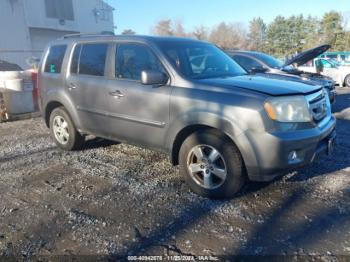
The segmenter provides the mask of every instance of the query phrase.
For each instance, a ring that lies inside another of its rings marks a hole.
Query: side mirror
[[[248,71],[253,74],[258,73],[264,73],[268,70],[266,68],[260,67],[253,67]]]
[[[154,70],[145,70],[141,72],[141,83],[144,85],[164,85],[166,84],[168,80],[168,76],[162,72]]]

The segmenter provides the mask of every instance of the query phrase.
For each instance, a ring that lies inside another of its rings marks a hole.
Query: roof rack
[[[68,34],[63,36],[63,39],[79,37],[102,36],[107,36],[105,35],[113,36],[115,35],[114,32],[110,31],[101,31],[103,32],[93,33],[82,33]]]

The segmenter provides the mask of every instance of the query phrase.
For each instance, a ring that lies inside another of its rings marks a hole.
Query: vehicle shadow
[[[97,138],[94,138],[86,140],[82,148],[82,150],[86,150],[93,149],[109,147],[110,146],[120,144],[120,142],[118,142],[101,138],[95,137]]]
[[[312,190],[299,187],[289,193],[283,200],[281,204],[277,204],[268,211],[267,217],[262,224],[255,223],[247,242],[239,246],[226,251],[224,258],[245,259],[257,259],[256,255],[289,255],[294,253],[304,247],[311,246],[315,243],[330,231],[340,230],[350,218],[350,213],[340,213],[338,206],[323,207],[312,211],[312,219],[307,217],[303,220],[296,220],[288,225],[294,215],[297,217],[309,204],[309,195]],[[210,200],[197,197],[195,201],[190,204],[183,207],[181,213],[170,220],[163,221],[167,226],[160,227],[147,236],[139,236],[137,242],[130,244],[125,252],[116,254],[110,254],[109,259],[111,260],[126,261],[127,256],[134,255],[142,255],[153,254],[151,249],[160,248],[168,253],[187,256],[192,256],[197,259],[198,252],[190,253],[182,251],[174,242],[171,237],[192,228],[199,223],[209,214],[232,202],[240,201],[240,198],[247,198],[249,194],[253,194],[260,191],[271,183],[250,183],[238,196],[231,200]],[[280,261],[280,257],[267,257],[265,261]],[[202,202],[211,203],[203,209]]]
[[[342,112],[342,111],[350,108],[350,93],[350,88],[347,88],[349,91],[348,90],[344,90],[338,91],[338,94],[337,94],[335,103],[332,106],[332,112],[334,113],[338,113]]]
[[[228,256],[230,257],[243,258],[246,256],[263,255],[273,256],[290,254],[291,249],[295,255],[309,255],[303,250],[309,246],[315,246],[327,233],[330,229],[334,232],[337,230],[341,230],[340,227],[345,225],[346,221],[349,221],[350,215],[347,213],[341,213],[336,205],[326,208],[320,208],[312,211],[312,217],[304,216],[301,220],[298,211],[301,215],[301,209],[307,208],[308,204],[308,197],[309,191],[300,188],[295,190],[277,207],[273,210],[264,223],[256,225],[248,241],[238,249],[232,249]],[[273,261],[280,261],[281,257],[272,257]],[[262,261],[271,261],[271,257],[266,257],[265,260],[262,256]],[[321,255],[328,255],[326,252]],[[296,220],[293,219],[295,216]]]
[[[271,184],[266,182],[264,183],[248,183],[233,199],[219,200],[206,199],[196,195],[194,198],[195,200],[188,205],[183,206],[180,213],[170,220],[164,218],[164,226],[161,226],[146,236],[139,235],[137,242],[130,244],[125,252],[109,255],[108,260],[115,261],[127,261],[127,256],[134,255],[142,255],[149,254],[150,250],[155,247],[159,247],[166,250],[168,253],[171,252],[180,255],[189,256],[193,256],[198,259],[195,254],[187,253],[180,250],[175,244],[170,244],[174,242],[171,237],[193,227],[197,224],[209,214],[232,201],[239,201],[240,199],[259,191]]]

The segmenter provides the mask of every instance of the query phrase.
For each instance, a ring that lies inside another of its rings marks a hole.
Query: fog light
[[[294,150],[290,152],[288,156],[288,162],[291,164],[293,164],[301,162],[297,153],[298,152]]]

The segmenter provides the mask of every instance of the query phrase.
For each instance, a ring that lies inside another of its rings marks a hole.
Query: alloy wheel
[[[61,144],[64,145],[68,143],[69,139],[68,123],[67,122],[62,116],[56,116],[53,120],[53,132],[57,141]]]
[[[191,149],[188,155],[187,160],[187,167],[191,177],[198,185],[206,189],[215,189],[221,186],[225,182],[227,175],[227,170],[225,161],[223,157],[218,150],[211,146],[207,145],[197,145]]]

